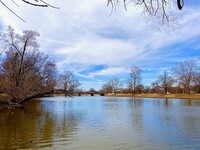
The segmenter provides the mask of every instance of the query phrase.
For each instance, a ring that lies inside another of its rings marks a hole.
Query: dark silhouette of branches
[[[41,4],[33,3],[25,0],[21,0],[24,2],[30,5],[41,7],[48,7],[48,5],[44,4],[45,5]],[[37,0],[36,2],[38,2]]]
[[[174,2],[175,4],[174,0],[123,0],[123,2],[125,10],[127,10],[127,6],[129,3],[133,3],[135,6],[139,6],[142,7],[143,13],[146,14],[147,14],[158,19],[161,19],[162,24],[168,24],[171,20],[169,19],[170,13],[169,11],[171,7],[172,9]],[[119,3],[119,0],[108,0],[107,6],[111,5],[112,6],[111,15],[113,11],[114,8],[116,11],[116,4]],[[184,0],[177,0],[176,4],[179,10],[183,10],[182,9],[184,5]]]
[[[127,6],[129,3],[133,3],[135,6],[139,6],[142,7],[143,13],[151,16],[156,18],[157,19],[161,19],[161,23],[164,24],[169,24],[170,20],[171,21],[169,18],[171,12],[169,12],[170,8],[172,8],[173,4],[177,5],[177,8],[181,11],[184,5],[184,0],[177,0],[175,3],[175,0],[121,0],[123,3],[125,10],[127,10]],[[44,0],[20,0],[23,2],[29,5],[37,7],[51,7],[55,9],[60,9],[50,4]],[[26,21],[22,18],[4,2],[2,1],[4,0],[0,0],[0,3],[5,7],[13,14],[20,19],[25,22]],[[114,9],[115,11],[116,9],[116,4],[120,2],[120,0],[107,0],[107,6],[111,5],[112,6],[111,15]],[[10,0],[18,7],[20,7],[20,5],[16,3],[16,0]]]
[[[42,0],[39,0],[48,6],[56,9],[59,9],[59,7],[54,7],[56,6],[51,5],[48,3]]]
[[[29,5],[37,7],[51,7],[55,9],[59,9],[59,8],[54,6],[50,4],[45,1],[41,0],[34,0],[34,4],[33,2],[30,2],[30,0],[23,0],[21,1]],[[25,22],[26,21],[22,18],[16,13],[14,13],[16,12],[12,10],[6,3],[1,0],[0,1],[0,3],[6,8],[13,14],[21,20]],[[21,6],[14,1],[16,0],[10,0],[18,7],[19,7]]]
[[[5,7],[12,13],[21,20],[25,22],[25,20],[23,19],[18,15],[11,9],[4,3],[0,0],[0,3]],[[15,2],[15,4],[16,4],[16,3]]]
[[[184,5],[184,0],[177,0],[177,5],[179,10],[183,10],[182,9]]]

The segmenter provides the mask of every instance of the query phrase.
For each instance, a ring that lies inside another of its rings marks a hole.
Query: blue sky
[[[199,56],[200,50],[200,3],[195,0],[185,1],[185,5],[183,11],[178,11],[175,7],[174,11],[177,22],[172,26],[166,29],[158,29],[159,26],[156,21],[147,21],[147,17],[141,15],[141,9],[133,6],[128,6],[128,11],[125,11],[122,4],[117,6],[117,11],[110,16],[111,7],[106,7],[107,0],[101,0],[84,1],[78,0],[68,1],[70,0],[57,1],[49,0],[49,2],[61,8],[59,10],[50,8],[37,8],[29,6],[19,1],[19,8],[14,5],[11,1],[5,1],[16,13],[26,20],[25,23],[18,19],[2,6],[0,6],[1,13],[0,18],[0,31],[2,32],[8,25],[12,25],[18,33],[24,30],[37,30],[40,34],[39,42],[41,50],[55,60],[59,69],[63,71],[68,70],[72,70],[82,83],[82,88],[87,90],[91,88],[100,89],[103,84],[112,78],[128,79],[129,71],[131,66],[138,66],[142,68],[142,83],[149,86],[156,78],[160,74],[165,70],[170,70],[176,64],[188,59],[195,59]]]

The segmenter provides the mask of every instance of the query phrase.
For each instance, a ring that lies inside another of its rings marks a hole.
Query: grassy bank
[[[189,94],[191,95],[185,94],[134,94],[136,95],[132,94],[118,94],[108,93],[110,94],[106,94],[105,96],[109,96],[124,97],[135,97],[150,98],[172,98],[187,99],[196,99],[200,100],[200,94]]]

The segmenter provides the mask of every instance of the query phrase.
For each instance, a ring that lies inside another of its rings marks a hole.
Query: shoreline
[[[200,100],[200,94],[134,94],[136,95],[132,94],[121,94],[107,93],[109,94],[105,94],[105,96],[116,97],[128,97],[143,98],[169,98],[173,99],[171,98],[182,99],[189,99]]]
[[[111,93],[107,93],[109,94],[105,94],[104,96],[111,97],[125,97],[142,98],[161,98],[178,99],[187,99],[200,100],[200,94],[135,94],[135,95],[130,93],[124,94],[126,93],[116,93],[118,94]],[[0,101],[0,108],[19,108],[23,107],[22,104],[11,104],[1,103]],[[53,97],[56,96],[65,96],[62,94],[54,94]]]

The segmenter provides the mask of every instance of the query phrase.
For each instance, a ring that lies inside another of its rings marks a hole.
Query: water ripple
[[[109,150],[153,150],[160,149],[164,150],[177,149],[200,149],[200,107],[200,103],[195,101],[191,101],[188,104],[187,100],[165,99],[141,99],[119,98],[95,97],[75,97],[73,100],[62,97],[56,97],[54,98],[45,98],[38,100],[33,100],[26,103],[23,109],[15,109],[9,110],[5,109],[1,109],[0,114],[0,149],[32,149],[61,150],[100,150],[104,149]]]

